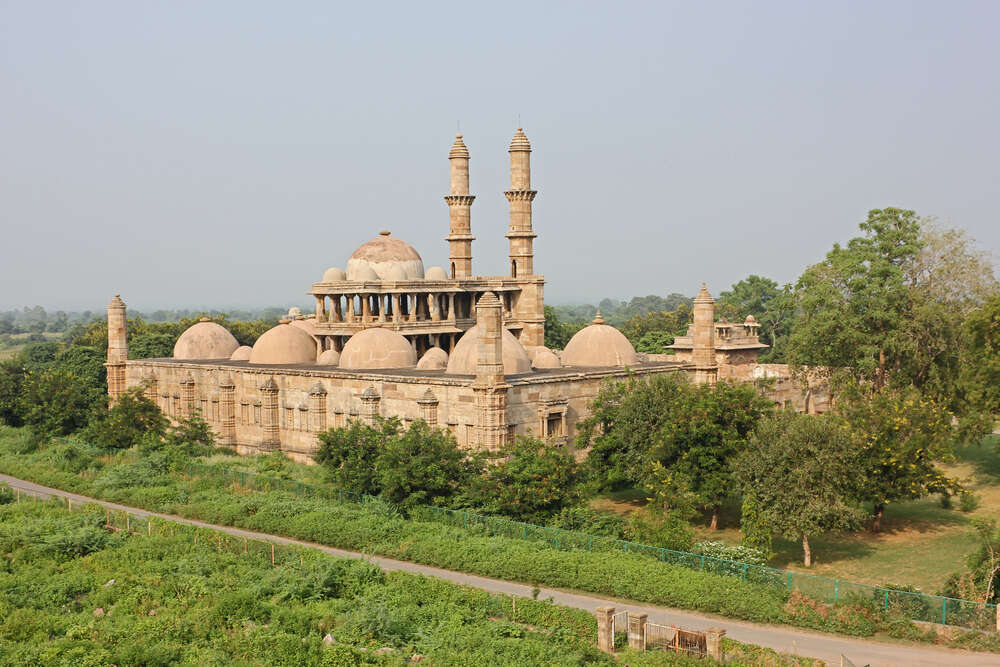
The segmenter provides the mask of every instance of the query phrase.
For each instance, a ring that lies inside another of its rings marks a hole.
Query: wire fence
[[[395,507],[397,511],[413,520],[435,522],[463,529],[473,534],[543,542],[563,550],[613,551],[633,554],[698,571],[739,578],[746,581],[797,591],[819,601],[829,603],[857,603],[879,608],[889,614],[903,615],[915,620],[996,632],[998,628],[998,605],[917,592],[904,591],[686,552],[632,542],[620,539],[516,521],[507,518],[433,506],[422,505],[405,510]],[[187,472],[191,478],[205,478],[258,491],[283,491],[306,497],[318,497],[345,503],[365,505],[375,503],[383,507],[389,503],[380,498],[328,486],[316,485],[218,466],[190,463]]]

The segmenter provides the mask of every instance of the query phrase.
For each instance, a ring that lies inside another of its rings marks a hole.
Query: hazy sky
[[[835,243],[852,237],[870,207],[904,206],[964,228],[991,252],[1000,249],[1000,83],[1000,2],[912,2],[464,2],[32,2],[0,3],[0,309],[35,304],[64,309],[102,308],[116,291],[134,308],[308,304],[305,293],[329,265],[343,267],[352,250],[384,228],[415,245],[427,266],[446,264],[448,152],[458,121],[472,156],[474,274],[501,274],[507,270],[507,145],[519,121],[532,141],[536,269],[546,275],[549,302],[585,301],[652,293],[695,293],[703,280],[715,294],[752,272],[791,282]]]

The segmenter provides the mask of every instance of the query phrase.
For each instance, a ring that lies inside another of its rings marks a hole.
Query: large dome
[[[417,364],[416,352],[406,338],[397,332],[382,328],[371,328],[359,332],[350,337],[345,344],[341,353],[339,367],[346,369],[354,369],[359,370],[370,369],[411,368]]]
[[[639,360],[634,348],[625,336],[616,328],[606,325],[599,312],[592,325],[586,327],[575,334],[567,344],[562,354],[562,364],[566,366],[589,367],[614,367],[635,366]]]
[[[477,324],[465,332],[450,354],[446,373],[451,374],[475,375],[478,353],[479,331],[479,325]],[[502,356],[505,375],[514,375],[532,372],[531,361],[525,349],[521,344],[505,327],[502,332]]]
[[[228,330],[207,318],[201,320],[184,331],[175,344],[173,354],[174,359],[190,360],[201,359],[228,359],[239,346],[238,342]]]
[[[421,257],[414,248],[404,241],[390,236],[389,231],[382,231],[378,237],[362,245],[352,254],[347,263],[346,270],[347,280],[352,281],[370,280],[370,275],[364,268],[369,268],[382,280],[420,280],[424,278],[424,269]]]
[[[286,319],[260,336],[253,347],[249,360],[250,364],[312,364],[316,362],[317,354],[317,347],[312,337],[300,328],[290,325]]]

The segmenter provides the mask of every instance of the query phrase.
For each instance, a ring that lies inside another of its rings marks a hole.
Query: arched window
[[[518,277],[517,276],[517,265],[516,260],[512,260],[511,263],[511,276],[514,278]]]
[[[451,265],[451,277],[452,279],[456,278],[456,266],[454,262],[452,262]]]

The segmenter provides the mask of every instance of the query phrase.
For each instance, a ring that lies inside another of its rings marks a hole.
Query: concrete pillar
[[[180,416],[185,419],[191,417],[195,410],[195,382],[190,372],[189,372],[180,383],[182,392],[181,397],[181,405]],[[208,415],[202,415],[202,419],[208,419]]]
[[[597,620],[597,645],[600,650],[609,653],[614,653],[613,618],[616,608],[609,606],[595,608],[594,614]]]
[[[646,628],[647,617],[647,613],[634,613],[629,612],[628,615],[628,639],[629,647],[636,651],[643,652],[646,650],[645,632]]]
[[[266,451],[273,451],[280,448],[280,432],[278,399],[279,389],[273,378],[269,377],[260,387],[262,398],[262,432],[261,450]]]
[[[472,242],[475,238],[471,233],[471,206],[476,196],[469,194],[469,153],[460,133],[458,133],[449,153],[450,172],[450,193],[444,198],[449,207],[449,235],[445,237],[449,244],[449,274],[451,278],[463,278],[471,276]]]
[[[115,294],[107,309],[108,334],[107,369],[107,384],[110,404],[114,406],[119,396],[126,390],[126,365],[128,358],[126,306],[118,294]]]
[[[224,446],[231,447],[235,446],[236,442],[236,422],[235,385],[230,375],[226,374],[220,382],[219,386],[220,390],[221,433],[220,444]]]
[[[438,407],[439,401],[433,392],[428,388],[417,402],[420,409],[421,418],[432,428],[437,426],[438,420]]]
[[[314,432],[319,433],[327,430],[327,391],[321,382],[317,381],[311,389],[309,393],[311,406],[310,411],[312,415],[312,422],[311,427]]]
[[[362,410],[362,418],[367,425],[374,426],[377,418],[380,414],[380,397],[375,388],[370,386],[361,394]]]
[[[699,384],[707,384],[714,385],[718,378],[718,366],[716,362],[715,349],[714,300],[708,291],[704,283],[694,300],[693,309],[693,344],[692,359],[695,369],[695,382]]]
[[[717,628],[710,628],[705,631],[706,637],[706,645],[707,655],[718,662],[723,662],[724,658],[722,643],[722,638],[726,633],[725,629]]]
[[[532,221],[532,202],[538,192],[531,189],[530,176],[530,159],[531,145],[522,129],[519,127],[509,147],[510,159],[510,189],[504,193],[508,200],[510,221],[509,230],[506,236],[509,240],[510,276],[516,278],[533,275],[533,240],[537,235],[533,232]]]

